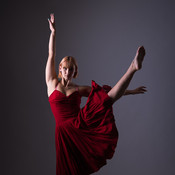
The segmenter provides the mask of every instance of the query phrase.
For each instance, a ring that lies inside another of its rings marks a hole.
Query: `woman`
[[[135,72],[141,69],[143,59],[145,55],[145,50],[143,47],[139,47],[135,57],[127,71],[124,75],[113,88],[106,86],[101,87],[92,80],[92,87],[88,86],[79,86],[73,83],[71,79],[76,78],[78,71],[78,67],[75,59],[71,56],[67,56],[63,58],[59,65],[59,74],[57,78],[55,67],[55,40],[56,32],[54,15],[52,13],[48,20],[51,32],[49,43],[49,53],[46,68],[46,81],[50,105],[56,121],[55,135],[56,157],[56,171],[57,175],[87,175],[97,171],[104,165],[106,164],[106,159],[111,159],[114,153],[118,138],[118,134],[113,114],[112,107],[113,103],[123,95],[144,93],[146,90],[143,86],[133,90],[126,90]],[[87,103],[81,110],[80,108],[81,96],[88,97]]]

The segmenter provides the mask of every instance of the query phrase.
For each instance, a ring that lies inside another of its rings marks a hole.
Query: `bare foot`
[[[142,64],[145,54],[145,50],[143,46],[142,46],[140,47],[139,47],[136,53],[136,55],[133,61],[133,63],[135,70],[138,70],[142,68]]]

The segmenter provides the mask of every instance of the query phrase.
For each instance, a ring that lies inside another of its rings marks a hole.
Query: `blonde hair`
[[[75,66],[75,71],[73,77],[74,78],[76,78],[78,75],[78,66],[76,61],[74,57],[70,56],[65,56],[61,61],[59,65],[59,71],[58,78],[62,78],[62,75],[60,71],[60,67],[62,66],[63,62],[64,62],[68,63],[68,67],[69,67],[73,65]]]

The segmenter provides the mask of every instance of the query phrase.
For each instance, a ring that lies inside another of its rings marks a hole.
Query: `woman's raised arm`
[[[53,79],[57,78],[57,77],[55,69],[55,63],[56,47],[56,32],[55,21],[54,14],[51,14],[50,17],[50,19],[48,19],[49,25],[51,32],[49,42],[49,49],[48,58],[45,71],[45,78],[47,86],[49,86],[50,82],[51,84]]]

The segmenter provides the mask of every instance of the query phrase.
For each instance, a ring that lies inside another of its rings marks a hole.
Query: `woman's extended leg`
[[[127,71],[123,76],[112,89],[108,92],[108,96],[115,102],[117,100],[123,95],[129,84],[134,74],[137,70],[141,69],[142,65],[142,62],[144,58],[145,54],[145,50],[143,46],[141,47],[139,47],[136,53],[136,55],[130,66]]]

